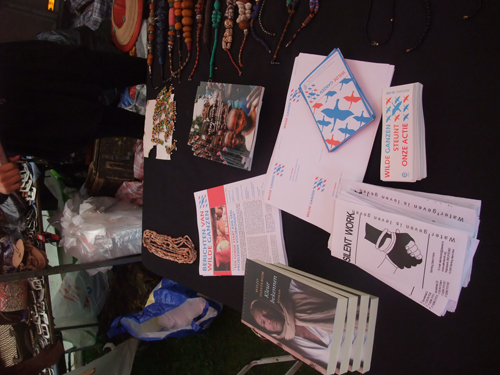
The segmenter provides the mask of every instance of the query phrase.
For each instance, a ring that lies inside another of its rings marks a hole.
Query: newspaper
[[[246,259],[256,259],[271,263],[279,262],[287,265],[287,260],[284,243],[280,210],[263,202],[262,198],[265,175],[256,177],[221,186],[216,187],[194,193],[196,203],[200,250],[199,274],[205,276],[244,275]]]
[[[443,315],[447,311],[454,311],[462,288],[467,286],[470,279],[473,258],[479,242],[476,237],[479,223],[479,213],[480,201],[451,197],[444,197],[440,200],[438,195],[424,193],[413,195],[412,192],[386,188],[352,181],[343,180],[340,184],[336,197],[334,224],[329,243],[332,255],[358,266],[436,314]]]

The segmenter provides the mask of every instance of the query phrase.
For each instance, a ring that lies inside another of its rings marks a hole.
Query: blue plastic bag
[[[127,332],[139,340],[154,341],[163,339],[167,337],[183,337],[200,334],[206,331],[211,323],[220,313],[222,309],[222,305],[203,296],[194,291],[175,282],[164,278],[151,293],[144,309],[141,313],[133,313],[119,317],[114,320],[108,333],[109,338]]]

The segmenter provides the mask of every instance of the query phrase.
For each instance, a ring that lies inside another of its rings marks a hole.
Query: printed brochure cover
[[[351,72],[339,50],[335,49],[325,60],[308,75],[300,85],[299,89],[307,103],[315,120],[322,137],[329,152],[333,151],[367,124],[375,119],[375,113],[363,93],[360,86]]]
[[[191,127],[188,144],[192,147],[194,155],[198,157],[243,169],[250,170],[254,151],[261,107],[264,92],[264,88],[260,86],[210,82],[201,82],[197,90],[194,105]]]

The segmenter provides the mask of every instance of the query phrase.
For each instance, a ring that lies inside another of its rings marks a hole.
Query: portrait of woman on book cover
[[[327,368],[330,352],[329,348],[333,338],[333,330],[336,307],[336,299],[316,289],[303,284],[292,279],[286,294],[284,289],[280,291],[279,303],[272,303],[269,299],[263,298],[255,299],[250,306],[250,313],[258,327],[265,333],[278,340],[287,347],[309,359],[323,369]]]

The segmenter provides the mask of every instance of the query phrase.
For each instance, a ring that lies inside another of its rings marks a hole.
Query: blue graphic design
[[[408,104],[404,106],[403,112],[406,112],[409,108],[409,104]]]
[[[349,136],[352,136],[356,131],[357,130],[350,129],[348,128],[348,124],[347,122],[345,128],[339,128],[338,130],[344,134],[344,139]]]
[[[408,113],[404,115],[403,121],[406,121],[408,119],[409,115],[409,113]]]
[[[364,112],[363,110],[361,114],[361,115],[352,117],[355,119],[355,120],[360,122],[360,125],[358,126],[362,127],[365,123],[366,124],[372,120],[372,118],[368,116],[363,116]]]
[[[329,121],[327,121],[325,120],[325,116],[324,115],[322,120],[318,120],[316,121],[317,123],[318,124],[322,126],[322,131],[321,129],[322,133],[324,131],[324,127],[329,125],[333,123]]]
[[[344,84],[348,84],[348,83],[352,82],[352,78],[346,78],[340,81],[341,84],[340,91],[342,90]]]
[[[324,191],[326,186],[326,181],[328,180],[323,180],[323,178],[320,178],[316,177],[313,187],[313,191],[314,190],[322,192]]]
[[[325,101],[325,105],[327,102],[329,97],[333,97],[336,93],[337,95],[337,92],[332,90],[333,91],[330,91],[325,94],[326,99]]]
[[[397,111],[401,112],[401,107],[400,109],[402,102],[400,101],[396,104],[395,104],[392,110],[392,115],[394,115]]]
[[[334,127],[335,129],[335,124],[337,120],[345,121],[347,118],[353,115],[353,112],[349,110],[343,110],[338,108],[339,99],[337,99],[336,104],[334,109],[329,108],[323,109],[321,112],[331,119],[335,119],[334,120],[333,126],[331,132],[333,132]]]
[[[280,177],[283,176],[285,166],[281,164],[276,164],[274,168],[273,174],[276,176]]]

